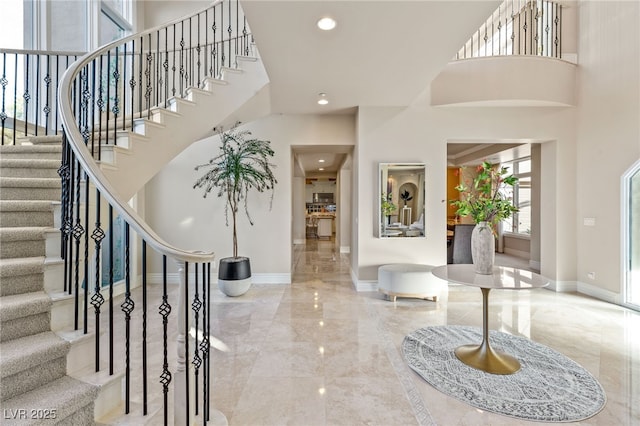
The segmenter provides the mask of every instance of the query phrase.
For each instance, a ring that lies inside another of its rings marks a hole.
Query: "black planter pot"
[[[218,275],[218,287],[225,295],[233,297],[239,296],[247,292],[251,285],[251,276],[250,259],[247,257],[228,257],[226,258],[221,258],[219,262]]]

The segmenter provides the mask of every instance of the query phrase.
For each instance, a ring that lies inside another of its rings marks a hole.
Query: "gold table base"
[[[505,375],[517,372],[521,367],[519,361],[513,357],[503,352],[494,350],[490,347],[489,340],[488,299],[490,288],[481,288],[483,299],[483,339],[481,345],[464,345],[459,347],[455,350],[455,354],[460,361],[471,367],[488,373]]]
[[[517,372],[521,367],[519,361],[513,357],[503,352],[494,350],[489,346],[488,341],[484,341],[479,345],[466,345],[458,347],[455,351],[455,354],[459,360],[469,366],[488,373],[505,375]]]

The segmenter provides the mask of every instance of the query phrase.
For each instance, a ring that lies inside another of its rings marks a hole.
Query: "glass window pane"
[[[2,3],[2,13],[0,13],[0,25],[2,36],[1,48],[9,48],[20,49],[24,48],[23,9],[23,0],[9,0]]]
[[[108,15],[101,11],[100,18],[100,37],[99,44],[102,45],[106,44],[112,41],[116,40],[125,36],[125,32],[124,29],[111,19]]]
[[[531,171],[531,159],[527,159],[522,161],[518,162],[518,172],[519,174],[530,173]]]

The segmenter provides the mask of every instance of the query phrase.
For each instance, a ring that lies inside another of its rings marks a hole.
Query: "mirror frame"
[[[426,238],[425,225],[425,201],[426,163],[379,163],[378,170],[377,234],[378,238]],[[383,204],[386,198],[395,206],[394,214],[386,215],[383,211]],[[403,200],[401,195],[406,193],[409,198],[408,200]],[[390,200],[387,194],[391,194]]]

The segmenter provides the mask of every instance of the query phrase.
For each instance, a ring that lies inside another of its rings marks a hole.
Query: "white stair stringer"
[[[132,136],[128,143],[128,148],[117,147],[110,153],[101,158],[100,167],[106,177],[124,200],[128,200],[146,184],[162,168],[191,144],[211,135],[214,127],[229,126],[229,122],[252,120],[268,113],[269,103],[264,101],[265,88],[268,84],[268,78],[261,62],[257,58],[238,57],[239,69],[223,69],[222,80],[206,79],[203,89],[191,88],[187,89],[185,99],[173,99],[169,101],[167,109],[156,108],[152,110],[152,120],[142,119],[134,120],[133,132],[137,134]],[[259,97],[260,101],[250,102],[255,97]]]

